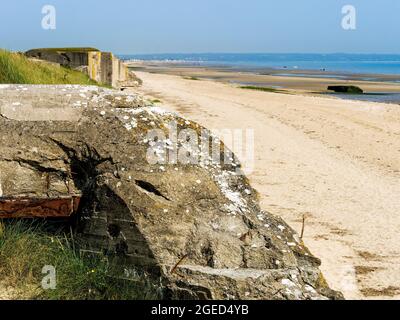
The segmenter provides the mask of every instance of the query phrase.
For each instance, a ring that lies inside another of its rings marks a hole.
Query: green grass
[[[99,85],[98,83],[92,80],[85,74],[81,72],[58,66],[53,64],[42,62],[37,62],[30,60],[20,53],[14,53],[1,49],[0,50],[0,83],[13,84],[69,84],[92,85]]]
[[[242,89],[253,90],[266,92],[281,93],[288,93],[284,90],[278,89],[268,87],[250,86],[241,86],[240,88]]]
[[[109,300],[120,299],[124,300],[137,299],[154,299],[159,298],[157,286],[152,285],[145,276],[130,276],[129,280],[124,278],[124,273],[114,265],[109,263],[105,256],[81,256],[75,242],[68,233],[49,231],[48,225],[42,223],[28,222],[21,220],[0,222],[0,283],[4,286],[11,286],[16,292],[24,292],[22,299],[44,299],[67,300],[87,299],[94,300]],[[46,265],[54,266],[56,271],[56,289],[42,290],[41,281],[46,274],[42,274],[42,268]]]

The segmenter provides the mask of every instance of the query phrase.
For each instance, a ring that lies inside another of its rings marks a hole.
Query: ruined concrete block
[[[122,83],[124,86],[129,85],[130,72],[127,66],[110,52],[102,52],[93,48],[45,48],[41,49],[33,49],[26,52],[25,55],[33,59],[37,59],[58,64],[62,66],[78,70],[87,74],[92,79],[99,83],[115,87],[120,87]]]
[[[328,287],[319,270],[320,261],[311,254],[291,228],[281,219],[261,210],[256,191],[251,188],[247,178],[239,172],[237,163],[220,165],[218,161],[194,164],[150,162],[147,157],[152,141],[148,139],[149,130],[157,129],[165,131],[171,121],[179,125],[180,129],[206,130],[200,126],[154,106],[147,106],[137,95],[93,87],[69,86],[0,86],[0,107],[15,102],[32,105],[32,108],[52,108],[55,104],[74,109],[81,116],[63,121],[57,120],[31,121],[23,106],[15,106],[25,116],[15,119],[0,116],[0,214],[5,215],[16,207],[9,203],[13,197],[22,195],[28,200],[24,214],[47,215],[57,213],[72,213],[77,223],[76,237],[83,240],[82,252],[106,254],[117,261],[119,265],[146,271],[156,280],[162,279],[167,297],[222,299],[332,299],[343,297]],[[78,209],[71,195],[81,195]],[[219,158],[223,158],[225,150],[222,145]],[[17,212],[24,209],[18,203]]]

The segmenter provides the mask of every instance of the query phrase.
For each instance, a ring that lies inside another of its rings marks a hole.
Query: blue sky
[[[91,0],[2,0],[0,6],[0,46],[14,50],[24,50],[37,47],[74,46],[92,46],[122,54],[139,53],[243,52],[299,52],[400,53],[400,0],[226,0],[115,0],[111,1]],[[352,4],[357,10],[357,30],[344,31],[341,26],[342,15],[341,10],[345,4]],[[57,11],[57,30],[43,30],[41,26],[42,7],[47,4],[54,5]]]

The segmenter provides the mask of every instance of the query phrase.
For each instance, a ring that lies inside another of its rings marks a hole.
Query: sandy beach
[[[308,79],[313,85],[301,86],[302,81],[294,77],[290,78],[291,88],[296,91],[289,94],[263,92],[242,89],[233,83],[202,79],[194,81],[188,77],[194,73],[160,74],[153,69],[153,73],[136,71],[137,76],[143,80],[143,85],[135,90],[168,109],[174,111],[211,129],[230,128],[255,129],[255,169],[250,178],[253,186],[260,192],[263,209],[282,217],[296,230],[300,233],[303,216],[306,216],[304,241],[314,254],[322,260],[321,269],[332,288],[342,291],[348,299],[355,298],[367,299],[382,298],[389,299],[400,298],[400,145],[400,106],[393,104],[354,101],[311,95],[310,91],[323,88],[331,79]],[[362,82],[364,87],[374,90],[399,92],[399,85],[394,83]],[[195,76],[201,76],[201,69]]]

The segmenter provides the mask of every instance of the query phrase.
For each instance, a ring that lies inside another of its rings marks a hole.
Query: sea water
[[[271,53],[237,54],[231,53],[205,53],[201,54],[148,54],[120,55],[121,59],[132,60],[158,61],[184,63],[195,65],[210,66],[222,66],[243,69],[268,68],[285,70],[321,70],[329,72],[365,74],[375,74],[400,75],[400,54],[344,54],[340,53],[334,54],[323,54]]]

